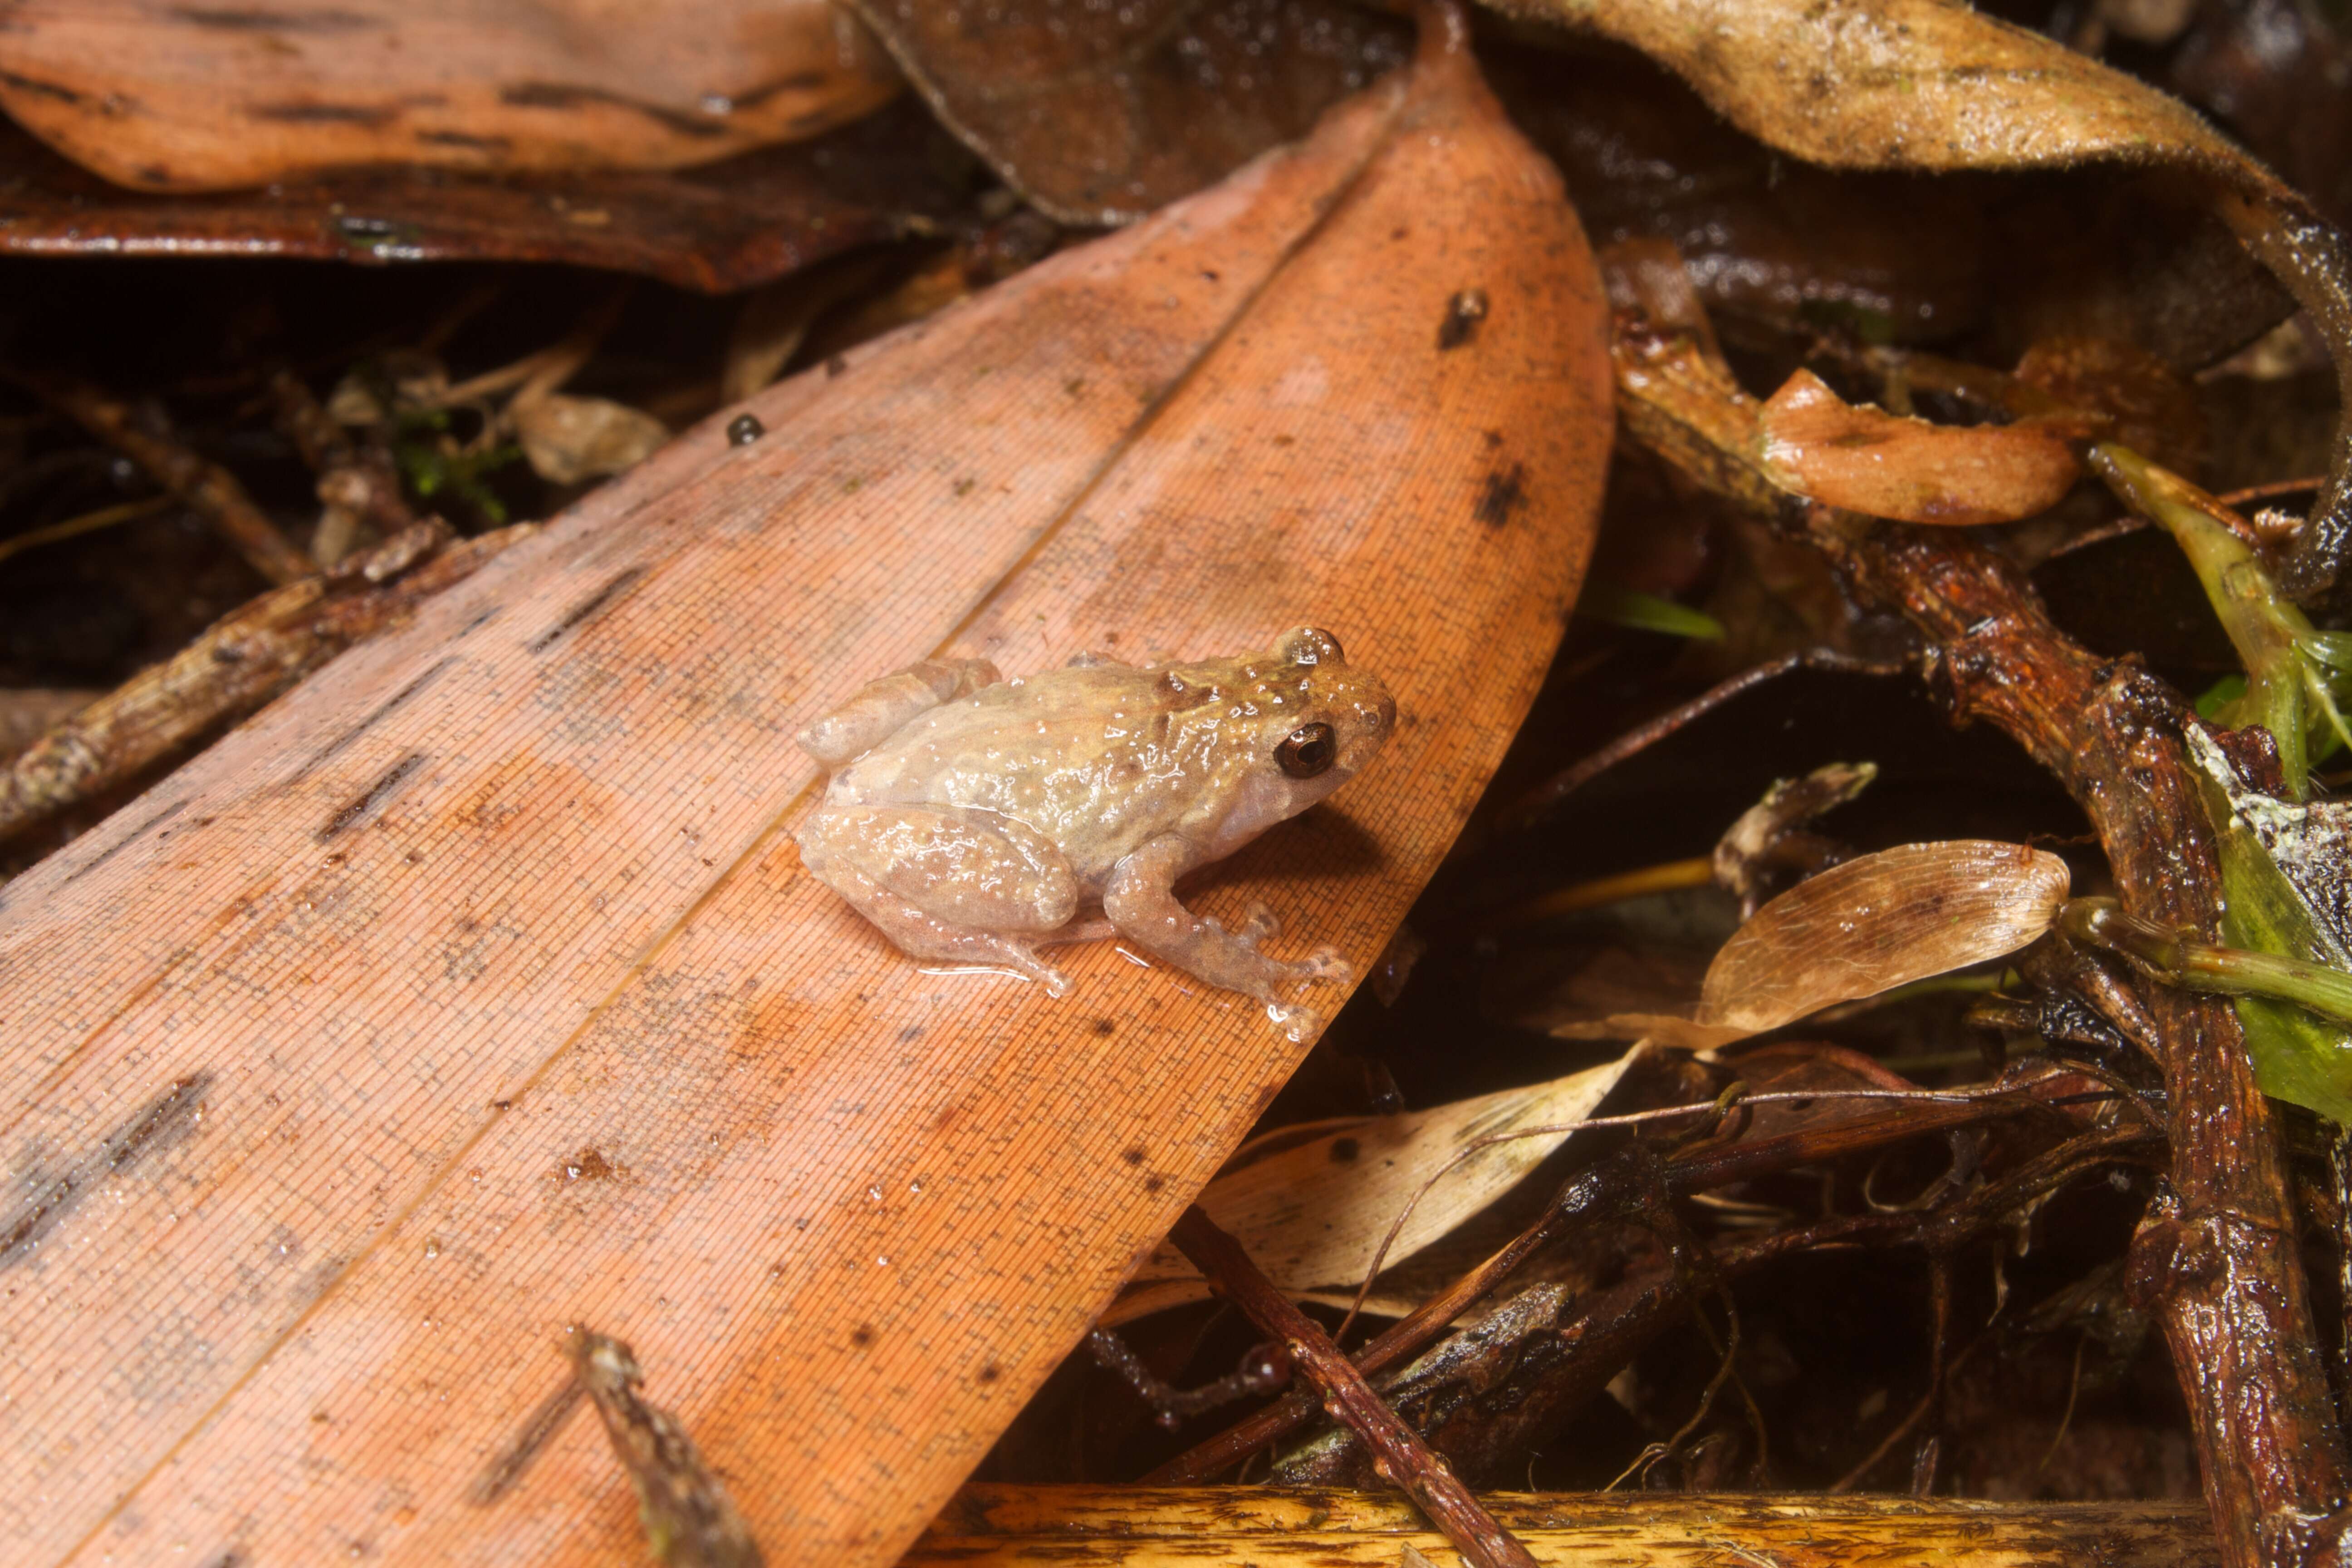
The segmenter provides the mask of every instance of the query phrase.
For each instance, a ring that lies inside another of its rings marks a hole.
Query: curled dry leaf
[[[2096,163],[2160,167],[2186,174],[2217,216],[2304,306],[2328,345],[2352,415],[2352,252],[2305,201],[2177,100],[2031,31],[1942,0],[1498,0],[1502,10],[1599,32],[1637,48],[1682,77],[1719,113],[1756,138],[1805,161],[1834,168],[1938,171],[2061,168]],[[2330,479],[2285,574],[2289,590],[2306,601],[2335,595],[2352,559],[2352,426],[2338,425]]]
[[[1772,882],[1827,868],[1842,852],[1805,832],[1806,823],[1857,798],[1878,777],[1877,764],[1866,761],[1857,764],[1832,763],[1818,767],[1803,777],[1776,780],[1757,805],[1743,813],[1717,843],[1712,856],[1715,884],[1740,899],[1742,920],[1754,917]]]
[[[2029,348],[2008,380],[2008,401],[2017,416],[2060,411],[2095,416],[2100,437],[2157,458],[2176,472],[2195,475],[2206,445],[2205,419],[2193,385],[2174,368],[2131,342],[2071,333],[2042,340]],[[2030,405],[2036,394],[2046,403],[2044,409]]]
[[[1043,211],[1074,225],[1123,222],[1205,184],[1267,147],[1302,133],[1322,109],[1405,59],[1410,32],[1399,21],[1338,0],[1156,0],[1073,9],[1046,0],[848,0],[889,47],[943,120]]]
[[[1237,1237],[1270,1279],[1301,1299],[1320,1292],[1351,1298],[1392,1226],[1411,1205],[1411,1216],[1388,1248],[1384,1267],[1402,1262],[1489,1205],[1558,1149],[1569,1132],[1534,1132],[1491,1144],[1446,1167],[1479,1141],[1525,1129],[1558,1127],[1588,1117],[1622,1077],[1633,1056],[1549,1081],[1402,1114],[1353,1121],[1251,1160],[1247,1151],[1196,1200],[1219,1226]],[[1208,1285],[1179,1250],[1165,1243],[1144,1263],[1103,1321],[1112,1325],[1210,1295]]]
[[[1682,77],[1719,113],[1755,138],[1812,163],[1832,168],[1936,170],[2052,168],[2099,161],[2190,165],[2246,189],[2286,195],[2285,187],[2177,100],[2033,32],[1939,0],[1511,0],[1501,9],[1595,31],[1631,45]]]
[[[773,1562],[878,1568],[896,1560],[1236,1145],[1299,1058],[1263,1015],[1093,942],[1069,951],[1070,996],[986,974],[924,973],[803,869],[789,837],[820,784],[787,738],[877,674],[930,657],[1044,668],[1081,649],[1230,653],[1306,620],[1328,626],[1416,718],[1343,794],[1227,861],[1193,907],[1232,923],[1258,898],[1284,915],[1290,952],[1328,942],[1369,965],[1448,849],[1544,679],[1588,554],[1613,428],[1600,284],[1555,173],[1510,127],[1462,52],[1440,49],[1232,181],[791,380],[683,435],[389,634],[340,658],[72,847],[0,889],[0,1102],[74,1196],[0,1214],[14,1287],[47,1293],[0,1357],[0,1409],[45,1441],[0,1450],[0,1536],[37,1561],[158,1560],[184,1540],[274,1564],[365,1539],[391,1563],[625,1561],[641,1550],[616,1467],[580,1429],[539,1448],[493,1507],[468,1505],[467,1480],[515,1445],[548,1394],[541,1345],[571,1321],[596,1322],[636,1347]],[[1452,299],[1475,288],[1489,308],[1467,341],[1439,346]],[[179,1353],[190,1312],[205,1313],[204,1354]],[[166,1346],[126,1380],[123,1346]],[[730,443],[742,412],[768,434]]]
[[[157,0],[29,0],[12,7],[0,38],[0,108],[70,158],[119,184],[149,191],[205,191],[255,185],[341,166],[393,163],[506,171],[679,167],[817,132],[872,110],[898,90],[898,76],[879,50],[824,0],[674,0],[656,13],[574,0],[519,5],[498,0],[299,0],[266,10],[174,5]]]
[[[1678,247],[1694,287],[1712,311],[1800,331],[1834,321],[1897,342],[1949,337],[1979,319],[1985,303],[1984,209],[1998,182],[1963,177],[1929,182],[1901,174],[1838,174],[1791,163],[1727,125],[1678,80],[1630,49],[1581,40],[1576,51],[1508,50],[1496,60],[1496,89],[1537,143],[1559,163],[1597,246],[1648,242]]]
[[[1881,518],[1920,523],[1968,525],[2011,521],[2034,516],[2056,504],[2083,473],[2082,462],[2064,436],[2035,419],[2005,426],[1948,426],[1844,402],[1811,371],[1799,370],[1761,408],[1764,466],[1783,487],[1821,502]]]
[[[1992,841],[1958,840],[1903,846],[1857,858],[1822,873],[1769,901],[1727,942],[1708,969],[1696,1018],[1700,1026],[1761,1033],[1829,1007],[2016,952],[2043,935],[2068,890],[2071,877],[2063,859],[2029,847]]]
[[[666,426],[651,416],[611,399],[560,394],[550,394],[530,398],[518,397],[509,411],[517,439],[534,471],[551,483],[569,485],[625,471],[647,457],[669,437]]]

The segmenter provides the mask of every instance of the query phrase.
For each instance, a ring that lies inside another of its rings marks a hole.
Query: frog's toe
[[[1004,942],[998,940],[995,955],[998,963],[1043,985],[1048,995],[1056,998],[1066,996],[1073,989],[1073,983],[1064,971],[1040,958],[1034,949],[1024,943]],[[982,959],[982,967],[989,966],[989,960]]]
[[[1244,943],[1254,946],[1278,936],[1282,928],[1280,920],[1271,907],[1262,901],[1253,901],[1246,910],[1242,921],[1234,933]]]
[[[1315,949],[1297,966],[1305,979],[1322,980],[1342,984],[1352,984],[1358,977],[1358,971],[1335,947],[1325,945]]]
[[[1322,1028],[1324,1020],[1317,1011],[1301,1005],[1286,1005],[1270,1002],[1265,1005],[1268,1019],[1282,1029],[1286,1037],[1294,1043],[1303,1043]]]

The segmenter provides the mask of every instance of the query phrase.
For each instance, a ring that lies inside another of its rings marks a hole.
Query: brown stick
[[[629,1345],[575,1323],[567,1334],[566,1352],[572,1359],[576,1379],[598,1412],[617,1458],[628,1473],[639,1501],[639,1514],[654,1556],[670,1568],[764,1568],[765,1559],[723,1484],[675,1415],[646,1402],[642,1394],[643,1371]]]
[[[1284,1343],[1297,1369],[1320,1392],[1330,1415],[1349,1426],[1375,1456],[1380,1473],[1402,1486],[1473,1568],[1536,1568],[1535,1561],[1521,1543],[1489,1514],[1462,1481],[1379,1396],[1326,1334],[1261,1273],[1237,1242],[1196,1205],[1189,1206],[1171,1232],[1171,1239],[1218,1289],[1261,1329]]]
[[[2091,819],[2129,913],[2212,937],[2221,886],[2213,842],[2179,740],[2193,716],[2179,694],[2132,661],[2104,662],[2058,631],[2017,569],[1955,531],[1903,528],[1831,510],[1780,489],[1761,467],[1756,408],[1722,365],[1691,344],[1621,319],[1616,342],[1622,426],[1690,478],[1746,509],[1803,529],[1866,604],[1899,610],[1929,641],[1928,668],[1945,679],[1956,716],[1990,720],[2057,775]],[[2273,1110],[2257,1089],[2237,1017],[2226,1000],[2153,985],[2146,1007],[2160,1044],[2172,1122],[2172,1188],[2136,1237],[2129,1265],[2136,1297],[2160,1309],[2185,1397],[2223,1558],[2233,1568],[2311,1563],[2334,1552],[2347,1529],[2352,1471],[2323,1368],[2284,1182]],[[2315,531],[2304,558],[2314,594],[2333,588],[2344,542]],[[2314,514],[2337,516],[2340,500]]]
[[[2352,1475],[2320,1356],[2283,1171],[2274,1110],[2257,1089],[2241,1029],[2227,1000],[2154,985],[2146,1000],[2163,1047],[2172,1144],[2172,1191],[2142,1226],[2129,1258],[2134,1295],[2159,1308],[2196,1433],[2210,1507],[2232,1568],[2314,1562],[2343,1536]],[[2129,912],[2214,938],[2221,884],[2214,844],[2181,748],[2183,728],[2195,721],[2179,696],[2135,663],[2101,661],[2057,631],[2012,566],[1957,535],[1891,528],[1859,535],[1823,526],[1813,532],[1866,597],[1900,608],[1930,639],[1956,714],[1994,721],[2058,776],[2091,818]]]
[[[1803,1252],[1834,1247],[1921,1247],[1934,1260],[2010,1219],[2021,1206],[2108,1162],[2141,1158],[2157,1151],[2155,1132],[2126,1128],[2082,1135],[2036,1156],[1988,1185],[1937,1210],[1878,1212],[1822,1220],[1751,1239],[1688,1244],[1691,1257],[1636,1274],[1562,1312],[1545,1332],[1567,1352],[1515,1401],[1498,1405],[1496,1389],[1485,1387],[1469,1405],[1456,1409],[1432,1384],[1391,1384],[1390,1394],[1414,1405],[1429,1441],[1469,1476],[1514,1473],[1517,1456],[1605,1387],[1610,1379],[1683,1316],[1704,1292]],[[1271,1479],[1280,1484],[1336,1484],[1354,1476],[1358,1461],[1349,1450],[1294,1454],[1278,1463]]]
[[[415,527],[352,560],[332,575],[314,576],[263,594],[216,622],[174,657],[145,670],[60,722],[0,769],[0,842],[161,761],[224,721],[253,710],[346,648],[411,615],[426,598],[467,576],[536,527],[528,523],[453,543],[446,526],[436,520]]]
[[[1986,1119],[2036,1107],[2022,1095],[2014,1100],[1946,1101],[1924,1100],[1770,1138],[1700,1143],[1678,1152],[1663,1164],[1632,1152],[1573,1175],[1538,1217],[1504,1247],[1353,1353],[1355,1366],[1373,1377],[1418,1355],[1474,1304],[1494,1291],[1533,1254],[1580,1226],[1603,1219],[1636,1216],[1655,1194],[1699,1191]],[[1318,1408],[1311,1399],[1295,1392],[1156,1468],[1145,1478],[1146,1485],[1181,1485],[1211,1479],[1247,1456],[1304,1426]]]
[[[1641,1564],[1647,1568],[1766,1568],[1769,1565],[1932,1562],[1945,1568],[2011,1568],[2026,1561],[2047,1568],[2213,1568],[2210,1526],[2194,1502],[1999,1504],[1957,1499],[1623,1491],[1611,1494],[1490,1493],[1492,1510],[1515,1528],[1546,1565]],[[1333,1564],[1441,1562],[1442,1545],[1393,1494],[1344,1489],[975,1485],[961,1490],[903,1559],[901,1568],[1142,1568],[1176,1563],[1250,1563],[1260,1568],[1332,1568]]]
[[[294,546],[253,501],[235,475],[169,437],[142,426],[125,404],[92,384],[79,381],[45,378],[30,383],[42,397],[131,459],[201,515],[265,579],[282,587],[312,574],[316,568],[307,554]]]

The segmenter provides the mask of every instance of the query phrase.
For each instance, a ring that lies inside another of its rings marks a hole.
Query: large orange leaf
[[[347,656],[79,844],[0,893],[0,996],[12,1207],[1,1214],[0,1525],[23,1563],[191,1560],[575,1563],[635,1553],[629,1491],[593,1422],[572,1421],[527,1460],[513,1454],[566,1371],[556,1340],[574,1319],[627,1339],[730,1485],[773,1562],[886,1562],[903,1548],[1241,1137],[1299,1054],[1256,1006],[1094,945],[1068,954],[1074,994],[918,967],[801,870],[790,837],[818,781],[786,737],[870,676],[935,652],[982,654],[1020,673],[1082,649],[1215,651],[1254,647],[1300,620],[1328,626],[1399,697],[1400,730],[1366,775],[1212,875],[1197,901],[1230,917],[1258,895],[1288,918],[1286,951],[1327,940],[1368,964],[1458,829],[1532,697],[1581,574],[1611,432],[1602,299],[1557,176],[1503,121],[1454,42],[1222,185],[755,401],[766,437],[731,448],[719,420],[690,434],[428,607],[410,628]]]

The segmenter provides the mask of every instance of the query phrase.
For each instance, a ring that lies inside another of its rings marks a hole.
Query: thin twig
[[[1786,1094],[1787,1100],[1906,1099],[1912,1101],[1896,1111],[1727,1146],[1698,1145],[1662,1162],[1639,1144],[1570,1177],[1538,1217],[1510,1242],[1353,1353],[1356,1366],[1374,1377],[1418,1355],[1474,1304],[1494,1292],[1534,1254],[1581,1226],[1604,1219],[1638,1218],[1667,1192],[1694,1192],[1760,1176],[1792,1164],[1862,1152],[1986,1117],[2045,1108],[2023,1091],[1968,1097],[1921,1091],[1909,1097],[1881,1089]],[[1249,1455],[1302,1427],[1314,1415],[1315,1404],[1297,1391],[1159,1468],[1144,1479],[1151,1485],[1182,1485],[1213,1479]],[[1573,1126],[1627,1125],[1719,1109],[1721,1100],[1570,1124]],[[1783,1095],[1758,1095],[1741,1103],[1771,1102]],[[1378,1258],[1366,1279],[1376,1277]]]
[[[1536,1568],[1535,1560],[1512,1534],[1496,1522],[1451,1469],[1380,1397],[1327,1335],[1261,1273],[1238,1243],[1196,1205],[1187,1209],[1171,1232],[1171,1239],[1215,1287],[1265,1331],[1283,1343],[1298,1372],[1318,1389],[1330,1415],[1347,1425],[1376,1457],[1376,1471],[1405,1490],[1473,1568]]]
[[[1269,1392],[1287,1383],[1291,1370],[1286,1360],[1269,1346],[1254,1347],[1235,1372],[1192,1389],[1177,1388],[1158,1377],[1127,1342],[1111,1330],[1097,1328],[1090,1332],[1086,1345],[1097,1364],[1122,1378],[1145,1404],[1152,1408],[1160,1426],[1174,1428],[1183,1417],[1202,1413],[1249,1395]]]
[[[1946,1370],[1945,1345],[1948,1329],[1950,1289],[1948,1260],[1940,1254],[1931,1252],[1929,1260],[1934,1319],[1928,1388],[1909,1413],[1864,1458],[1827,1489],[1832,1495],[1853,1490],[1926,1416],[1941,1396]]]
[[[1711,1111],[1720,1116],[1738,1108],[1765,1104],[1856,1100],[1894,1100],[1915,1104],[1972,1105],[2016,1097],[2017,1086],[1997,1087],[1985,1091],[1908,1090],[1865,1089],[1747,1093],[1743,1085],[1736,1085],[1723,1096],[1710,1101],[1549,1125],[1517,1128],[1482,1137],[1465,1145],[1416,1188],[1389,1228],[1368,1266],[1339,1333],[1342,1336],[1362,1310],[1388,1255],[1423,1196],[1448,1173],[1489,1147],[1524,1138],[1569,1134],[1587,1128],[1632,1125]],[[1938,1131],[1944,1123],[1906,1122],[1916,1131]],[[1703,1184],[1717,1185],[1736,1178],[1718,1174]]]
[[[169,432],[144,427],[126,404],[86,381],[43,377],[27,381],[39,395],[137,464],[155,480],[203,516],[218,535],[268,581],[282,586],[313,574],[315,568],[309,556],[293,545],[257,505],[233,473],[181,444]]]
[[[0,562],[22,552],[149,516],[173,502],[174,497],[152,496],[104,507],[0,540]]]
[[[2037,1198],[2117,1161],[2143,1160],[2161,1141],[2149,1131],[2110,1131],[2084,1133],[2021,1166],[1937,1214],[1862,1214],[1824,1220],[1748,1240],[1685,1244],[1685,1256],[1643,1271],[1544,1321],[1543,1333],[1565,1356],[1551,1358],[1534,1384],[1507,1394],[1490,1384],[1472,1378],[1450,1401],[1427,1382],[1412,1386],[1416,1425],[1468,1475],[1496,1474],[1496,1464],[1536,1433],[1552,1430],[1673,1325],[1704,1289],[1717,1288],[1799,1254],[1837,1247],[1914,1246],[1947,1256],[1984,1232],[2009,1225]],[[1360,1450],[1344,1439],[1309,1446],[1278,1466],[1275,1478],[1287,1484],[1341,1484],[1360,1470]]]
[[[1692,1315],[1702,1333],[1718,1352],[1718,1363],[1693,1413],[1665,1443],[1651,1445],[1603,1490],[1613,1490],[1638,1473],[1645,1474],[1658,1463],[1675,1455],[1708,1417],[1722,1390],[1731,1379],[1740,1342],[1740,1323],[1734,1298],[1727,1289],[1719,1292],[1727,1315],[1727,1343],[1717,1342],[1704,1312],[1704,1300],[1694,1303]]]
[[[1508,830],[1530,826],[1585,784],[1741,694],[1798,670],[1864,675],[1885,678],[1905,674],[1905,667],[1897,663],[1868,660],[1826,648],[1813,648],[1787,655],[1739,672],[1684,704],[1638,726],[1525,793],[1505,815],[1502,826]]]
[[[669,1568],[764,1568],[764,1558],[723,1484],[675,1415],[645,1401],[642,1394],[643,1372],[628,1344],[575,1323],[568,1331],[565,1347],[578,1381],[600,1415],[615,1454],[628,1473],[639,1501],[639,1513],[654,1556]]]

